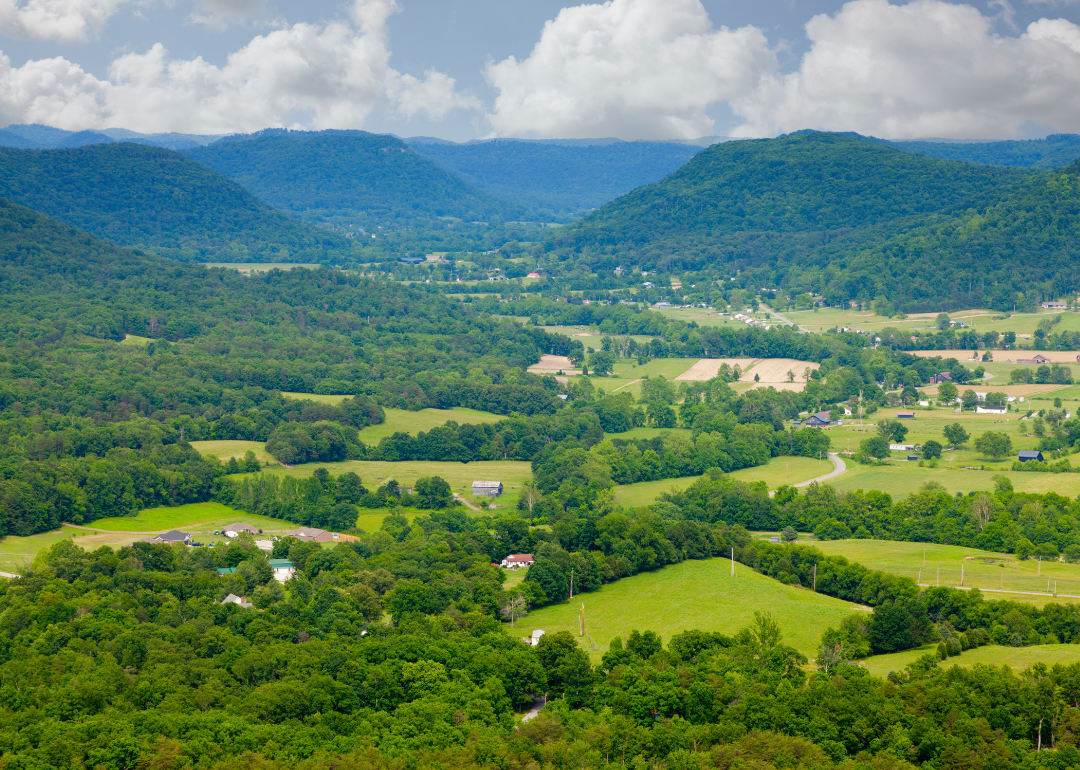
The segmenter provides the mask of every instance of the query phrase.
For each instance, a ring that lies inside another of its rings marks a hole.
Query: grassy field
[[[360,431],[360,439],[368,444],[376,444],[383,438],[398,432],[404,432],[413,435],[444,424],[451,419],[461,424],[474,424],[491,423],[507,419],[505,416],[487,412],[463,408],[454,408],[446,410],[432,409],[425,409],[418,411],[411,411],[387,408],[385,412],[385,420],[382,424],[369,426]]]
[[[440,476],[449,483],[453,491],[474,502],[484,501],[488,498],[474,498],[471,494],[471,483],[477,480],[501,481],[504,486],[504,495],[495,499],[496,507],[514,505],[522,484],[532,478],[530,462],[518,461],[483,461],[470,463],[446,462],[419,462],[343,461],[334,463],[310,463],[289,468],[272,466],[262,472],[301,478],[310,476],[316,468],[325,467],[331,474],[336,475],[350,471],[357,473],[369,489],[373,489],[393,478],[404,486],[412,486],[416,479],[427,476]],[[233,478],[242,477],[246,474],[236,474]]]
[[[246,275],[253,273],[266,272],[275,269],[286,271],[298,268],[318,269],[321,265],[314,263],[267,263],[263,264],[251,263],[206,263],[205,267],[212,268],[216,267],[235,270]]]
[[[887,326],[907,331],[929,332],[936,329],[937,313],[912,314],[904,319],[880,316],[868,311],[859,311],[855,309],[819,308],[818,310],[792,311],[779,311],[803,329],[819,332],[839,326],[855,328],[864,331],[879,331]],[[1034,332],[1040,320],[1060,315],[1063,319],[1052,328],[1054,332],[1080,330],[1080,314],[1058,310],[1042,309],[1035,313],[1018,313],[1001,320],[994,320],[995,316],[1008,315],[989,310],[976,309],[948,313],[950,319],[962,321],[980,334],[989,331],[1007,332],[1012,331],[1020,335],[1031,336]]]
[[[987,646],[971,649],[938,664],[943,667],[969,667],[979,664],[998,666],[1006,665],[1015,670],[1023,670],[1038,662],[1051,666],[1058,664],[1066,665],[1080,662],[1080,645],[1072,644],[1040,645],[1026,647],[1009,647]],[[920,657],[928,653],[936,653],[936,645],[930,645],[918,649],[885,655],[873,656],[860,662],[874,676],[885,677],[892,671],[901,671]]]
[[[1015,556],[956,546],[906,542],[855,539],[835,541],[814,541],[813,545],[828,555],[839,555],[872,569],[888,572],[921,581],[923,585],[955,586],[960,585],[962,565],[964,586],[1022,592],[1047,593],[1048,582],[1052,593],[1055,582],[1058,593],[1080,598],[1080,566],[1063,562],[1044,562],[1040,565],[1037,560],[1019,561]],[[986,598],[1013,598],[1009,595],[987,591]],[[1038,601],[1050,601],[1054,598],[1042,596]]]
[[[995,486],[992,476],[1003,475],[1011,481],[1016,491],[1043,493],[1054,491],[1066,496],[1074,497],[1080,493],[1080,474],[1060,474],[1005,471],[949,469],[947,463],[936,468],[918,467],[916,463],[899,461],[883,466],[866,466],[847,460],[847,471],[839,477],[830,479],[827,483],[839,489],[850,490],[862,489],[866,490],[877,489],[889,494],[895,499],[920,490],[928,482],[939,483],[951,494],[975,491],[992,491]]]
[[[578,637],[578,614],[582,603],[585,607],[586,629],[593,644],[582,638],[581,643],[597,661],[616,635],[625,640],[631,630],[652,630],[661,635],[665,643],[676,633],[693,629],[734,633],[753,623],[755,611],[767,610],[772,613],[783,633],[783,641],[813,659],[823,631],[854,612],[862,612],[855,605],[798,588],[789,587],[740,565],[736,565],[736,577],[730,577],[729,563],[721,558],[686,562],[626,578],[564,603],[543,608],[531,613],[517,624],[523,637],[536,628],[548,633],[567,631]]]
[[[351,397],[347,395],[333,395],[291,392],[282,392],[282,396],[297,400],[309,400],[317,403],[335,405],[341,403],[342,401]]]
[[[104,545],[116,548],[125,545],[130,545],[137,535],[112,533],[96,533],[68,528],[57,530],[25,537],[8,536],[0,539],[0,571],[22,574],[38,552],[53,545],[61,540],[72,540],[81,547],[89,551],[94,550]]]
[[[124,340],[118,344],[130,346],[143,346],[152,341],[151,338],[141,336],[126,334]]]
[[[278,462],[265,449],[265,442],[232,440],[214,440],[210,441],[190,441],[191,446],[204,457],[213,457],[225,462],[232,458],[243,459],[247,451],[252,451],[262,464]]]
[[[241,522],[266,530],[285,530],[296,526],[283,520],[251,515],[215,502],[205,502],[173,507],[164,507],[144,510],[134,517],[116,517],[97,520],[86,525],[91,528],[112,531],[159,533],[174,529],[203,533],[210,533],[224,525]]]
[[[653,378],[661,376],[670,381],[691,368],[699,360],[694,358],[655,358],[639,366],[635,359],[617,359],[612,377],[595,377],[591,380],[594,386],[608,393],[619,392],[630,392],[636,400],[640,397],[640,380],[647,376]]]

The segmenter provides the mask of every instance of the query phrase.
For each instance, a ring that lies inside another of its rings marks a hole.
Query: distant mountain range
[[[590,270],[607,271],[625,263],[653,269],[704,270],[723,278],[748,269],[771,285],[784,285],[794,273],[798,283],[835,301],[889,298],[898,308],[912,311],[984,306],[1012,309],[1019,293],[1041,292],[1055,296],[1080,288],[1080,165],[1058,173],[933,159],[855,135],[803,132],[775,139],[742,141],[713,145],[662,181],[637,189],[551,236],[551,246]]]
[[[0,196],[118,245],[149,248],[160,254],[185,261],[266,262],[280,261],[313,262],[342,259],[351,249],[349,241],[340,235],[297,221],[267,206],[238,184],[169,149],[126,143],[107,143],[78,148],[37,151],[0,148]]]
[[[172,133],[144,134],[119,128],[96,130],[70,131],[37,124],[11,125],[0,130],[0,147],[10,147],[20,149],[54,149],[80,147],[93,144],[102,144],[116,142],[130,142],[178,150],[201,146],[219,140],[222,135],[203,135]]]

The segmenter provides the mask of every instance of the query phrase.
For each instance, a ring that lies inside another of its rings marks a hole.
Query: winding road
[[[823,482],[841,475],[846,471],[846,462],[835,453],[827,453],[828,459],[832,461],[834,465],[833,470],[826,474],[794,485],[796,487],[804,487],[816,482]]]

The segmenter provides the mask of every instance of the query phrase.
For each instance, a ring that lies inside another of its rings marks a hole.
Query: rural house
[[[829,412],[821,412],[812,415],[805,420],[805,425],[809,427],[823,427],[831,425],[831,420]]]
[[[274,578],[279,582],[283,583],[290,579],[295,572],[295,568],[292,562],[287,559],[270,559],[269,563],[274,573]]]
[[[406,256],[398,258],[398,261],[407,264],[415,265],[424,263],[427,261],[426,258],[417,256]]]
[[[1041,303],[1041,307],[1045,308],[1058,309],[1063,309],[1067,308],[1067,303],[1058,301],[1050,301]]]
[[[253,527],[243,523],[236,523],[224,526],[221,531],[226,537],[233,538],[242,533],[247,533],[254,534],[258,531]]]
[[[523,640],[525,643],[531,646],[537,646],[541,637],[546,633],[542,630],[534,630],[530,637],[524,637]]]
[[[512,554],[506,557],[499,565],[504,568],[513,569],[527,568],[533,564],[534,560],[533,554],[530,553],[526,554]]]
[[[504,490],[502,483],[497,481],[474,481],[472,484],[472,495],[479,495],[496,497],[502,494]]]
[[[1021,450],[1018,455],[1018,460],[1021,462],[1033,461],[1044,462],[1044,459],[1040,451],[1036,450]]]
[[[952,382],[952,376],[950,372],[941,372],[934,375],[930,378],[930,384],[940,384],[944,382]]]
[[[231,593],[221,602],[221,604],[230,603],[235,604],[243,608],[249,608],[253,606],[247,599]]]
[[[1003,414],[1007,412],[1007,406],[993,406],[980,404],[976,406],[976,414]]]
[[[193,537],[190,533],[186,533],[176,530],[172,530],[168,532],[152,538],[145,539],[143,542],[163,543],[172,545],[179,544],[187,545],[192,542]]]
[[[1017,364],[1045,364],[1050,363],[1050,359],[1041,354],[1036,354],[1032,359],[1017,359]]]
[[[332,542],[342,537],[337,533],[329,532],[321,529],[305,527],[300,527],[298,530],[290,531],[286,534],[303,542],[313,541],[319,543]]]

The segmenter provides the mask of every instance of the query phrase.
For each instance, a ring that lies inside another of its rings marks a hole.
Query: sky
[[[1080,131],[1080,0],[994,0],[966,3],[937,0],[620,0],[577,5],[538,0],[0,0],[0,124],[39,123],[70,129],[126,128],[137,131],[213,134],[256,131],[270,126],[308,129],[347,128],[463,141],[491,137],[687,140],[708,136],[767,137],[802,129],[850,131],[892,139],[1016,139]]]

